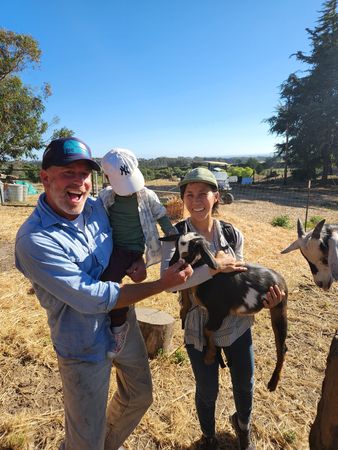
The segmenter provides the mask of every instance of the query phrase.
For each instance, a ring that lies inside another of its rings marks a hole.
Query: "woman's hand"
[[[280,290],[279,285],[275,285],[270,287],[268,293],[267,291],[266,297],[263,301],[264,307],[270,309],[274,307],[279,303],[280,303],[285,295],[285,292]]]
[[[247,270],[247,269],[244,265],[244,261],[237,261],[233,256],[229,254],[226,254],[222,251],[218,251],[215,257],[218,265],[218,269],[214,270],[215,269],[210,269],[211,272],[213,276],[214,275],[221,272],[225,273],[238,272],[242,272]]]

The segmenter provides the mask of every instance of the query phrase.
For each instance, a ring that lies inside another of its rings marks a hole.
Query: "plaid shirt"
[[[190,299],[192,305],[186,316],[184,331],[184,337],[185,343],[193,345],[196,349],[201,351],[206,344],[206,340],[204,334],[204,328],[208,318],[207,309],[197,304],[194,298],[191,294]],[[220,328],[214,332],[214,339],[216,346],[221,347],[229,346],[235,341],[251,327],[254,321],[253,316],[241,316],[229,315],[224,319]],[[187,283],[171,289],[171,291],[180,290],[198,285],[212,278],[206,265],[194,269],[194,273]],[[214,237],[213,242],[210,242],[211,250],[215,253],[223,248],[227,242],[224,237],[222,231],[219,221],[214,219]],[[230,246],[229,251],[239,260],[243,260],[243,236],[240,231],[235,228],[236,238],[236,247],[234,253]],[[164,242],[163,245],[163,250],[162,271],[166,268],[175,250],[173,244]],[[192,231],[196,231],[191,223],[189,219],[187,219],[188,228]]]
[[[157,221],[161,218],[166,215],[167,212],[165,207],[161,203],[155,192],[145,187],[137,192],[137,196],[139,216],[141,225],[145,240],[145,258],[147,267],[160,262],[162,254],[161,249],[161,245],[159,239],[159,235],[157,227]],[[100,192],[99,195],[108,214],[108,208],[114,203],[116,194],[110,186]]]

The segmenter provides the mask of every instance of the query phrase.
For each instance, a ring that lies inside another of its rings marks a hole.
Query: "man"
[[[18,231],[16,242],[16,267],[31,281],[41,305],[46,309],[52,340],[56,353],[63,387],[65,416],[65,439],[60,448],[66,450],[116,450],[132,432],[152,402],[152,385],[146,349],[136,320],[134,308],[130,308],[128,315],[129,329],[125,345],[114,361],[116,369],[118,388],[108,407],[106,431],[106,410],[112,361],[105,355],[111,346],[112,336],[108,312],[113,309],[129,306],[147,297],[184,282],[193,273],[190,266],[181,269],[179,264],[173,266],[156,281],[136,284],[122,285],[108,281],[99,281],[100,276],[108,264],[113,244],[109,220],[100,200],[88,199],[91,188],[91,170],[100,170],[99,166],[92,158],[90,148],[78,138],[53,139],[44,152],[40,176],[44,187],[44,193],[40,196],[37,207]]]

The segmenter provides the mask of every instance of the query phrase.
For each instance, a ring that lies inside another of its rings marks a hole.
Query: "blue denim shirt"
[[[120,289],[118,283],[98,281],[100,276],[108,264],[112,249],[112,233],[107,215],[100,200],[88,199],[84,208],[85,233],[76,228],[71,222],[53,212],[45,201],[45,194],[42,194],[34,211],[17,232],[15,254],[16,266],[32,283],[42,307],[46,309],[53,344],[56,351],[60,356],[88,361],[99,361],[105,358],[112,336],[110,330],[108,313],[116,303]]]

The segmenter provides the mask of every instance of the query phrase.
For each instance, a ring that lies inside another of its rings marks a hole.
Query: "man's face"
[[[48,204],[57,214],[70,220],[74,220],[83,210],[85,202],[88,197],[92,187],[91,178],[91,168],[88,162],[80,160],[69,164],[65,166],[52,166],[45,170],[41,170],[40,176],[43,184],[46,195],[46,200]]]

